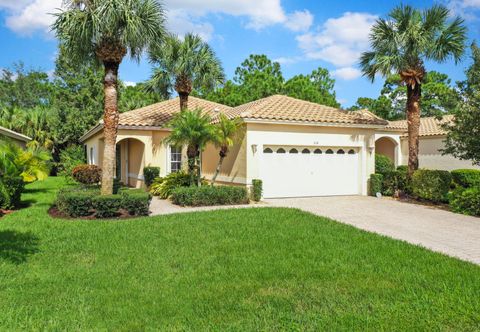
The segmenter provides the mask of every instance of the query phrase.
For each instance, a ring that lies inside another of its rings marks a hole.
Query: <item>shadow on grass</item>
[[[25,194],[30,194],[43,193],[47,193],[51,191],[51,189],[47,188],[27,188],[22,192]]]
[[[19,207],[21,209],[27,208],[37,203],[37,200],[33,199],[25,199],[27,200],[22,200]]]
[[[16,231],[6,230],[0,232],[0,260],[6,260],[12,263],[16,264],[20,264],[26,262],[27,258],[32,255],[38,252],[39,240],[35,235],[29,232],[25,233],[21,233]]]

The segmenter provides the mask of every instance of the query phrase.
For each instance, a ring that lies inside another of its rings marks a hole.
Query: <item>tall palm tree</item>
[[[113,180],[115,172],[115,156],[117,129],[119,117],[118,106],[118,69],[125,56],[129,54],[132,59],[139,60],[142,52],[161,42],[165,35],[164,22],[164,11],[158,0],[68,0],[65,5],[65,9],[58,13],[53,28],[64,49],[66,55],[81,62],[87,62],[94,58],[104,65],[104,116],[103,120],[105,144],[104,151],[102,185],[101,194],[111,194],[113,189]]]
[[[213,177],[212,178],[212,186],[215,182],[217,177],[220,172],[225,158],[229,152],[229,148],[235,144],[239,137],[240,129],[242,125],[242,120],[239,118],[229,119],[225,114],[221,113],[218,118],[218,122],[215,127],[216,127],[214,142],[215,146],[219,149],[219,160]]]
[[[193,185],[196,177],[197,185],[201,186],[201,178],[200,154],[208,143],[214,140],[215,133],[215,129],[211,122],[211,117],[207,114],[202,113],[202,109],[197,109],[192,111],[185,109],[180,112],[170,121],[169,126],[172,130],[170,134],[166,139],[167,143],[174,146],[187,146],[188,169],[190,176],[190,184]]]
[[[183,40],[176,36],[172,35],[167,38],[165,45],[153,49],[150,55],[152,63],[157,64],[152,76],[147,85],[147,89],[161,94],[167,99],[173,91],[177,92],[180,98],[180,108],[183,110],[188,108],[188,97],[194,88],[201,89],[211,89],[224,82],[225,76],[220,60],[216,56],[212,48],[197,35],[193,34],[186,34]]]
[[[418,155],[421,102],[421,86],[426,73],[424,65],[425,61],[444,62],[450,58],[458,62],[464,53],[466,37],[466,28],[463,20],[459,17],[449,20],[449,10],[445,7],[438,4],[428,9],[420,11],[409,6],[399,6],[391,11],[388,19],[378,19],[374,25],[370,34],[371,50],[362,54],[360,63],[362,68],[363,74],[373,81],[378,73],[386,78],[393,73],[398,73],[407,88],[407,100],[406,104],[408,127],[409,159],[408,164],[410,176],[418,167]]]

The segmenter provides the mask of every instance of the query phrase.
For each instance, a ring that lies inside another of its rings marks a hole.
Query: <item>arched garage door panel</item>
[[[261,164],[261,176],[263,181],[264,193],[264,198],[323,196],[346,195],[356,195],[360,193],[359,176],[360,164],[358,151],[352,148],[326,148],[270,147],[265,147]]]

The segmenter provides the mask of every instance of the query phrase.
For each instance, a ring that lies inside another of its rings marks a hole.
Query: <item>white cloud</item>
[[[308,58],[323,60],[337,66],[346,67],[354,65],[358,60],[362,52],[369,48],[369,32],[378,16],[367,13],[356,13],[348,12],[337,18],[330,18],[319,28],[317,32],[310,32],[297,37],[297,41],[300,47]]]
[[[298,57],[281,57],[273,59],[274,62],[277,62],[283,65],[287,65],[296,63],[301,59]]]
[[[127,87],[131,87],[129,86],[133,87],[137,85],[137,83],[132,81],[124,81],[123,84]]]
[[[16,33],[23,35],[29,35],[38,30],[46,33],[50,33],[50,27],[56,18],[52,15],[62,4],[62,0],[37,0],[31,1],[20,1],[18,6],[3,7],[11,10],[9,15],[6,20],[6,26]]]
[[[296,11],[291,14],[290,13],[287,17],[287,21],[285,22],[285,26],[289,29],[296,32],[301,31],[308,31],[313,23],[314,18],[312,14],[307,10],[303,10],[305,11]]]
[[[345,80],[353,80],[361,76],[361,72],[359,69],[352,67],[345,67],[332,71],[332,75],[335,77]]]
[[[477,19],[480,12],[480,0],[451,0],[447,3],[452,15],[457,15],[461,16],[466,19],[471,20]]]
[[[212,38],[214,30],[213,26],[209,23],[206,22],[202,22],[198,19],[190,15],[183,10],[171,10],[168,14],[167,25],[169,30],[181,36],[185,35],[186,33],[193,32],[199,35],[203,40],[208,41]]]

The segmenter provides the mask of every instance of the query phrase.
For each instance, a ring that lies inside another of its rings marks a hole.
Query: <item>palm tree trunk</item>
[[[188,168],[188,172],[190,176],[190,186],[192,186],[195,182],[195,178],[196,178],[195,174],[196,164],[196,153],[197,155],[196,149],[194,145],[189,145],[187,148]]]
[[[104,78],[104,95],[105,99],[104,104],[104,152],[102,172],[102,180],[101,195],[108,195],[113,193],[113,181],[115,172],[116,158],[116,145],[117,131],[119,119],[118,106],[118,97],[117,84],[119,63],[111,62],[104,62],[105,75]]]
[[[189,94],[187,93],[179,93],[180,104],[180,108],[181,110],[185,110],[188,109],[188,100]]]
[[[409,176],[412,176],[413,172],[418,169],[419,164],[418,160],[419,146],[419,138],[420,118],[421,84],[415,84],[414,86],[410,85],[407,85],[407,112],[408,134],[409,155],[408,166],[408,172]]]
[[[224,147],[223,146],[220,150],[219,154],[220,158],[218,163],[213,177],[212,178],[212,184],[213,186],[216,181],[216,179],[220,172],[223,164],[223,162],[227,154],[226,148]]]

